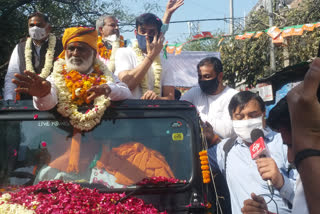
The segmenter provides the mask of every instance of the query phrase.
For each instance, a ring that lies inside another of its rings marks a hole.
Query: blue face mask
[[[146,36],[142,35],[141,35],[137,33],[136,37],[137,39],[139,48],[144,52],[147,50],[146,45]],[[149,37],[149,41],[151,42],[153,41],[153,37]]]

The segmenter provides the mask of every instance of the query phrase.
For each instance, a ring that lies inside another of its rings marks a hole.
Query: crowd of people
[[[258,94],[248,91],[238,91],[223,84],[223,66],[218,58],[208,56],[195,65],[199,86],[190,89],[179,99],[191,102],[198,110],[206,140],[209,146],[208,153],[211,169],[221,176],[216,178],[223,189],[225,199],[231,201],[226,206],[226,213],[243,213],[247,214],[260,213],[317,213],[320,208],[320,183],[316,176],[320,174],[319,158],[320,154],[319,134],[320,130],[320,104],[316,95],[320,81],[320,57],[314,60],[304,80],[274,107],[267,118],[265,103]],[[31,14],[28,18],[29,37],[18,43],[12,53],[5,79],[4,100],[33,99],[34,107],[40,110],[47,110],[57,107],[58,112],[69,118],[75,129],[74,134],[91,129],[98,124],[105,110],[112,101],[128,99],[167,100],[175,100],[175,87],[172,71],[163,70],[159,54],[163,48],[164,39],[172,14],[183,5],[183,0],[169,0],[162,20],[152,13],[144,13],[136,18],[136,27],[134,31],[136,38],[131,47],[125,47],[125,42],[119,31],[118,20],[113,16],[101,16],[97,21],[96,28],[76,27],[66,29],[61,40],[51,33],[51,25],[47,16],[39,12]],[[251,134],[254,129],[261,129],[269,154],[257,159],[251,159],[250,146],[254,143]],[[89,117],[78,111],[77,106],[93,103],[95,104],[89,113]],[[68,166],[71,171],[73,166]]]

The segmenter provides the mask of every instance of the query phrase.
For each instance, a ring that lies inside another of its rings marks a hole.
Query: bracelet
[[[303,150],[298,152],[295,156],[295,161],[294,159],[295,166],[298,170],[298,167],[302,160],[304,160],[306,158],[313,156],[320,156],[320,150],[310,149],[305,149]]]

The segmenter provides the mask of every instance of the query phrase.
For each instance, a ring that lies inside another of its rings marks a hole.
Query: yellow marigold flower
[[[209,168],[209,166],[207,165],[202,165],[201,168],[203,170],[208,170]]]
[[[207,155],[207,150],[203,150],[199,152],[199,155],[202,156]]]
[[[200,156],[200,160],[203,161],[208,161],[208,157],[206,156]]]
[[[207,161],[201,161],[201,165],[206,165],[210,162]]]

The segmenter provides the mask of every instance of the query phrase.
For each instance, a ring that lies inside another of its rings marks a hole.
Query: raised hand
[[[168,24],[169,24],[172,14],[180,7],[184,4],[184,0],[169,0],[166,6],[166,10],[162,19],[163,23]]]
[[[173,14],[178,8],[184,4],[184,0],[169,0],[166,7],[166,11],[170,14]]]
[[[15,90],[18,93],[26,93],[32,96],[41,97],[43,97],[50,93],[51,87],[51,83],[43,78],[32,72],[26,70],[25,69],[24,74],[18,74],[18,73],[14,75],[17,79],[12,79],[12,82],[18,86]]]
[[[154,60],[156,56],[158,56],[161,51],[163,48],[164,37],[162,33],[160,33],[159,37],[158,35],[154,36],[152,43],[151,41],[150,43],[149,38],[150,37],[146,36],[147,56],[153,61]]]

